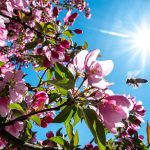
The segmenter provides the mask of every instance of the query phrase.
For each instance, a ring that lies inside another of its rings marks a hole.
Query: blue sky
[[[126,84],[127,75],[128,71],[132,71],[139,70],[140,74],[137,77],[145,78],[150,81],[150,67],[149,58],[147,57],[146,65],[142,67],[142,61],[141,55],[135,55],[137,48],[131,49],[131,45],[128,38],[118,37],[119,36],[114,36],[100,32],[100,30],[106,30],[124,34],[127,35],[131,32],[135,32],[136,28],[141,26],[143,22],[150,27],[150,0],[89,0],[92,16],[90,20],[85,19],[82,14],[77,20],[72,28],[80,28],[84,31],[83,35],[76,36],[75,41],[82,44],[86,41],[89,43],[89,51],[98,47],[101,51],[102,59],[104,60],[109,59],[113,60],[115,65],[113,72],[107,77],[108,81],[116,83],[110,88],[117,94],[129,94],[136,97],[137,99],[142,101],[144,106],[147,111],[146,113],[145,122],[148,120],[150,121],[150,97],[149,93],[150,89],[150,84],[148,83],[144,85],[137,89],[134,89]],[[80,137],[80,144],[83,145],[89,142],[92,138],[90,133],[85,125],[78,125],[79,129]],[[142,124],[142,128],[139,130],[141,134],[145,135],[145,142],[146,140],[146,124]],[[42,134],[44,133],[42,129],[38,128],[39,132],[38,136],[41,140],[45,135]],[[52,125],[54,126],[49,125],[49,130],[54,130],[62,126]],[[47,129],[44,130],[47,131]]]

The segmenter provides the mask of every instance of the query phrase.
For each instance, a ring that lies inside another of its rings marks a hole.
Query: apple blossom
[[[4,21],[2,17],[0,15],[0,46],[5,46],[6,44],[6,43],[5,40],[6,42],[8,32],[6,28],[5,27]]]
[[[35,110],[39,110],[44,108],[44,103],[47,101],[48,97],[47,93],[43,91],[39,91],[34,95],[35,98],[35,102],[33,103],[33,107]]]
[[[2,81],[0,81],[0,88],[1,92],[5,87],[8,87],[9,89],[9,98],[11,102],[22,102],[23,98],[23,97],[25,94],[28,88],[26,86],[22,78],[23,78],[23,74],[24,76],[23,72],[22,72],[18,70],[14,72],[10,71],[8,71],[5,73]]]
[[[8,97],[0,97],[0,116],[2,117],[6,117],[7,115],[10,111],[9,107],[8,106],[10,103],[10,99],[9,101]]]
[[[84,50],[78,53],[74,58],[73,62],[75,66],[78,70],[80,72],[84,70],[87,78],[87,84],[92,86],[100,88],[102,84],[101,85],[101,80],[103,83],[103,80],[102,79],[112,71],[113,67],[113,62],[111,60],[103,61],[97,61],[96,58],[98,57],[100,50],[98,49],[88,52],[87,50]]]
[[[5,127],[5,128],[9,133],[18,138],[20,135],[21,130],[22,131],[24,126],[23,123],[24,122],[17,122],[12,125]]]
[[[27,0],[9,0],[11,4],[14,9],[24,9],[28,7],[29,5],[29,1]]]
[[[98,111],[100,119],[101,119],[108,130],[116,134],[117,132],[117,127],[124,127],[124,124],[122,122],[123,119],[127,119],[129,117],[129,113],[132,108],[131,107],[131,101],[129,101],[126,97],[118,95],[114,95],[112,96],[108,96],[104,98],[105,99],[101,101],[98,107]]]

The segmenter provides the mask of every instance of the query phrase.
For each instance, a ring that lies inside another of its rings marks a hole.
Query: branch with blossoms
[[[143,122],[143,118],[145,114],[145,110],[141,102],[136,101],[135,97],[115,94],[108,88],[113,85],[104,78],[110,74],[114,66],[112,60],[100,61],[100,49],[95,49],[88,52],[88,43],[86,42],[82,45],[78,45],[73,39],[74,35],[82,34],[82,29],[73,29],[73,25],[81,12],[83,12],[87,18],[91,18],[90,10],[88,3],[83,0],[66,0],[62,1],[54,0],[18,0],[2,0],[0,3],[0,89],[0,149],[62,149],[66,150],[73,149],[91,150],[120,149],[148,149],[148,145],[144,144],[142,135],[138,135],[138,130]],[[87,125],[94,138],[81,148],[80,143],[80,136],[77,129],[75,130],[76,125],[83,121]],[[40,129],[47,128],[46,138],[41,141],[35,137],[39,133],[32,130],[34,126],[38,126]],[[57,132],[49,131],[48,124],[63,123],[66,131],[62,132],[62,127]],[[106,139],[106,135],[110,133],[114,134],[114,139]],[[31,70],[35,73],[34,77],[32,77]],[[32,83],[36,80],[36,86]],[[27,69],[31,71],[24,72]],[[64,12],[67,15],[63,16]]]

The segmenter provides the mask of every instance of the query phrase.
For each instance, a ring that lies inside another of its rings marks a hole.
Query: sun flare
[[[130,34],[130,41],[129,39],[132,48],[134,51],[135,52],[134,55],[136,55],[140,56],[141,60],[140,60],[143,67],[145,66],[146,61],[148,58],[149,57],[150,59],[150,27],[149,27],[145,24],[142,26],[137,28],[135,32]]]
[[[133,37],[132,41],[135,48],[137,48],[141,50],[142,51],[149,51],[150,49],[150,29],[146,29],[148,30],[142,30],[136,33],[135,34]]]

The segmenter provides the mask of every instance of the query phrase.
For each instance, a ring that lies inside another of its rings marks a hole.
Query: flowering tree
[[[111,60],[102,61],[97,59],[100,57],[100,49],[88,51],[88,45],[86,42],[81,46],[71,39],[77,34],[82,34],[82,29],[77,29],[71,30],[70,28],[78,17],[79,12],[83,12],[87,18],[91,18],[89,5],[83,0],[66,0],[62,1],[54,0],[1,0],[0,3],[0,149],[62,149],[71,150],[75,149],[94,150],[101,149],[99,150],[133,149],[148,149],[148,146],[143,143],[143,137],[136,132],[144,118],[145,112],[141,102],[137,102],[134,97],[130,96],[114,94],[109,88],[112,84],[104,79],[112,70],[114,65]],[[33,124],[45,128],[51,123],[64,123],[66,131],[65,135],[61,133],[61,128],[54,134],[52,130],[46,133],[47,140],[39,141],[36,138],[36,133],[32,131]],[[82,149],[80,145],[78,131],[74,131],[74,127],[82,120],[86,123],[93,136],[93,140],[85,145]],[[23,79],[26,76],[31,76],[23,72],[23,68],[32,67],[37,75],[38,83],[34,86]],[[114,139],[105,139],[108,133],[114,133]],[[66,13],[64,18],[60,20],[61,12]],[[95,142],[97,146],[93,146],[91,142]]]

